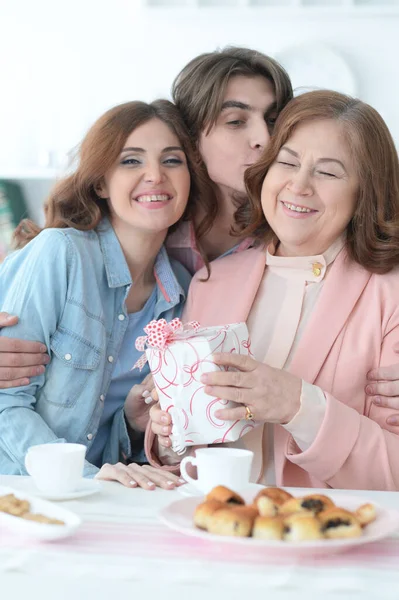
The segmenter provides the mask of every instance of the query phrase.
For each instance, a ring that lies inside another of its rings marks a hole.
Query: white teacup
[[[253,453],[252,451],[242,449],[226,448],[202,448],[197,450],[195,456],[185,457],[182,461],[180,467],[182,477],[205,494],[209,493],[213,488],[219,485],[223,485],[232,489],[235,491],[245,489],[249,483]],[[197,468],[197,479],[192,478],[187,472],[187,464],[195,465]]]
[[[25,457],[25,465],[28,472],[32,477],[37,488],[44,493],[53,494],[62,494],[75,491],[82,479],[86,449],[86,445],[70,443],[50,443],[30,447]]]

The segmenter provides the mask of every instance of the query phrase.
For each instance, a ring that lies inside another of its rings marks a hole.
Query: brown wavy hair
[[[191,177],[189,198],[184,217],[190,219],[196,210],[196,206],[202,202],[202,198],[210,193],[210,185],[208,179],[201,170],[196,159],[194,147],[184,122],[176,106],[167,100],[157,100],[149,104],[143,102],[135,101],[119,105],[109,110],[94,123],[80,145],[76,170],[70,175],[59,181],[51,191],[45,207],[45,228],[64,228],[71,227],[81,230],[90,230],[96,228],[103,217],[110,214],[107,201],[99,197],[95,190],[109,169],[113,167],[119,156],[130,133],[138,127],[155,118],[166,124],[179,140],[185,153]],[[23,220],[15,230],[14,239],[17,247],[22,247],[42,231],[36,224],[29,220]]]
[[[260,160],[246,171],[245,180],[250,202],[250,212],[244,234],[253,236],[260,242],[266,243],[273,237],[273,233],[264,216],[260,200],[263,182],[270,166],[274,163],[281,148],[292,135],[296,127],[308,121],[332,119],[340,124],[353,158],[359,180],[357,203],[355,213],[347,227],[347,252],[352,259],[371,272],[376,273],[386,273],[399,263],[399,167],[398,154],[392,137],[384,121],[377,111],[367,104],[357,99],[329,90],[307,92],[295,98],[285,107],[278,117],[271,141]]]
[[[238,76],[252,77],[261,76],[270,81],[273,86],[276,97],[275,104],[270,111],[278,114],[293,96],[292,86],[288,75],[284,69],[277,61],[266,55],[251,49],[231,46],[213,52],[201,54],[189,62],[175,78],[172,88],[172,98],[180,111],[192,137],[197,149],[197,161],[204,176],[208,177],[211,187],[210,195],[205,200],[205,215],[197,226],[197,238],[200,248],[200,240],[211,229],[218,212],[218,188],[209,178],[206,167],[198,150],[200,133],[205,130],[209,132],[219,117],[221,110],[227,86],[231,77]],[[238,224],[244,220],[241,213],[246,211],[247,198],[237,200],[237,211],[235,217]],[[194,213],[194,223],[198,216]]]

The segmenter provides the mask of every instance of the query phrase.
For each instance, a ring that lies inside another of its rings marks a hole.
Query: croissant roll
[[[225,508],[217,511],[209,518],[208,525],[208,533],[225,536],[242,537],[247,537],[251,535],[253,524],[256,517],[257,513],[252,507],[237,506],[236,508]]]
[[[221,502],[217,500],[208,500],[198,505],[195,510],[194,515],[194,523],[196,527],[200,529],[207,530],[210,517],[214,514],[215,511],[224,508],[226,508],[226,504]]]
[[[260,516],[256,518],[252,532],[252,537],[257,539],[270,540],[283,540],[284,525],[281,519],[277,517],[268,517]]]
[[[319,513],[318,517],[321,523],[325,537],[330,539],[353,538],[361,536],[362,532],[361,526],[358,520],[354,514],[344,509],[336,507],[334,507],[320,513]]]
[[[284,490],[275,487],[271,487],[260,491],[254,499],[254,505],[257,506],[260,515],[266,517],[272,517],[278,514],[279,507],[289,500],[293,498],[293,496]]]
[[[358,520],[361,526],[364,527],[376,519],[376,510],[373,504],[368,503],[362,505],[354,512],[355,516]]]
[[[279,510],[279,514],[287,515],[299,512],[307,512],[316,515],[323,511],[335,506],[334,502],[331,499],[323,495],[314,494],[299,498],[293,498],[282,505]]]
[[[283,539],[286,541],[297,542],[324,539],[324,537],[321,524],[317,518],[310,514],[293,514],[284,519],[283,520]]]
[[[228,488],[224,486],[218,486],[213,488],[210,493],[206,496],[206,500],[217,500],[226,503],[230,505],[244,505],[245,503],[244,499],[233,491]]]

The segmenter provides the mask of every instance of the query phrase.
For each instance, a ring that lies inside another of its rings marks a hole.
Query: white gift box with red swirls
[[[212,362],[212,354],[221,352],[236,353],[246,355],[250,354],[250,346],[248,330],[245,323],[238,323],[223,326],[194,329],[188,328],[175,332],[163,349],[147,347],[146,354],[158,393],[161,408],[170,413],[173,421],[172,440],[172,450],[182,454],[187,446],[206,444],[214,444],[235,441],[254,427],[253,422],[245,420],[235,421],[224,421],[216,418],[214,413],[217,409],[235,407],[234,403],[207,395],[204,391],[205,386],[200,380],[201,374],[224,369]]]

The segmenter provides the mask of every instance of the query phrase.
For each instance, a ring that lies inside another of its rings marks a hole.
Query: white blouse
[[[251,351],[255,359],[275,368],[288,369],[310,316],[314,309],[322,288],[325,276],[330,266],[344,246],[345,238],[341,237],[322,255],[303,257],[282,257],[274,255],[274,246],[270,244],[267,250],[265,272],[247,321],[251,342]],[[283,426],[293,437],[301,450],[306,450],[314,441],[324,418],[326,407],[326,401],[323,391],[318,387],[302,381],[301,399],[300,409],[291,421]],[[276,481],[274,463],[273,428],[272,424],[265,424],[267,430],[263,436],[264,450],[263,464],[264,470],[261,482],[272,486]]]

